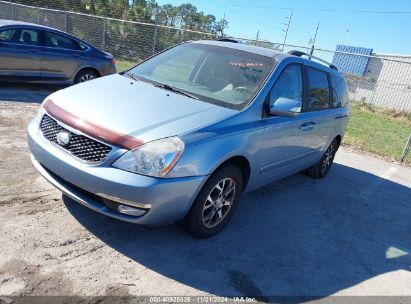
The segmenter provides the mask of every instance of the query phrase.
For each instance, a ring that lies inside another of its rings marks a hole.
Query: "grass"
[[[127,60],[119,58],[116,58],[116,64],[117,72],[120,72],[128,69],[134,66],[139,62],[138,60],[134,61]]]
[[[351,105],[351,115],[344,140],[344,144],[394,160],[400,160],[404,148],[411,132],[411,113],[397,112],[390,110],[386,110],[366,104],[353,102]],[[411,155],[409,153],[405,160],[406,163],[411,164]]]

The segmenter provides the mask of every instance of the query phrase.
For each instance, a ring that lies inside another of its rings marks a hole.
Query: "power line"
[[[287,17],[279,13],[274,11],[270,11],[270,12],[282,17],[283,18]],[[253,5],[259,6],[252,0],[248,0],[249,2],[255,4]],[[262,13],[258,12],[259,15],[263,15]],[[268,17],[270,18],[273,16]],[[232,0],[231,0],[232,2],[234,1]],[[265,16],[267,16],[266,13]]]
[[[278,15],[284,18],[284,15],[277,13],[274,9],[292,10],[292,8],[285,7],[263,6],[258,6],[256,2],[252,0],[249,3],[257,5],[243,5],[235,0],[230,0],[230,3],[211,3],[217,6],[223,6],[233,13],[267,26],[267,27],[281,30],[281,28],[265,22],[261,19],[251,18],[250,13],[268,17],[268,13]],[[312,37],[312,31],[310,34],[307,29],[307,23],[302,24],[293,19],[292,23],[288,24],[286,22],[287,29],[282,29],[286,34],[285,41],[290,40],[290,38],[300,44],[305,44],[302,40],[302,36]],[[355,36],[360,35],[361,30],[349,27],[344,28],[339,28],[333,24],[329,26],[323,26],[323,30],[327,32],[332,28],[339,29],[344,33],[349,28],[350,34]],[[296,10],[305,11],[330,11],[334,12],[341,11],[349,11],[364,12],[366,11],[352,10],[322,9],[312,8],[296,8]],[[401,36],[404,36],[405,41],[405,34],[401,35],[400,33],[391,33],[395,36],[388,37],[384,40],[391,41],[402,41]],[[320,37],[316,37],[316,41],[318,40],[321,45],[327,46],[335,44]],[[233,7],[246,8],[249,14],[243,14],[233,9]],[[367,37],[372,35],[372,29],[368,30],[365,27],[363,31],[367,33]],[[397,13],[407,13],[405,10]],[[385,32],[376,30],[375,32],[383,33]],[[395,13],[393,12],[387,11],[384,13]],[[259,7],[261,12],[256,12]],[[378,12],[376,11],[367,11],[370,12]],[[271,16],[269,20],[273,20]],[[260,30],[259,37],[261,34]]]
[[[291,15],[288,17],[280,14],[271,10],[270,12],[281,16],[282,18],[289,19],[287,23],[281,23],[286,26],[286,29],[281,30],[285,32],[285,36],[283,46],[283,50],[285,45],[285,44],[290,26],[292,14],[292,12],[291,10]],[[258,14],[258,16],[265,16],[269,18],[270,21],[272,18],[272,16],[268,16],[267,14],[259,12],[260,11],[253,10],[254,13]],[[230,0],[230,2],[237,4],[238,4],[238,2],[234,0]],[[252,0],[247,0],[251,3],[255,4],[256,3]],[[257,36],[258,38],[259,36],[259,30]],[[255,39],[258,40],[258,39],[259,38]]]
[[[307,27],[306,24],[303,26],[296,26],[295,19],[294,17],[293,22],[293,24],[290,24],[288,34],[289,37],[291,33],[292,35],[292,31],[290,32],[291,28],[292,29],[301,33],[305,35],[310,36],[312,33],[304,29],[305,26],[305,28]],[[322,39],[318,38],[318,40],[322,41],[325,44],[329,44],[329,42],[327,42]],[[271,13],[274,13],[280,15],[273,10],[272,9],[268,11]],[[256,4],[255,3],[253,0],[249,0],[249,2]],[[291,11],[293,10],[291,9],[286,9]],[[300,44],[303,44],[301,41]],[[262,12],[261,15],[263,15]],[[271,18],[271,16],[268,17]],[[286,23],[285,25],[287,25]]]
[[[248,12],[254,13],[259,18],[262,18],[260,17],[265,15],[263,14],[257,10],[249,10]],[[233,0],[231,0],[229,1],[235,5],[239,5],[237,1]],[[285,19],[287,17],[283,15],[276,12],[275,13]],[[267,17],[269,18],[268,20],[272,21],[272,16]],[[281,23],[283,26],[283,22],[281,22],[277,20],[277,23]],[[248,0],[252,3],[255,3],[251,1],[253,0]],[[277,28],[278,30],[278,27],[274,27]],[[266,14],[265,16],[267,16]],[[261,19],[260,20],[261,23]]]
[[[287,36],[286,40],[291,34],[293,34],[291,30],[292,29],[310,37],[312,33],[308,31],[301,27],[296,28],[294,22],[292,26],[292,24],[287,22],[288,23],[280,23],[288,28],[281,30],[284,32],[288,31]],[[265,16],[271,20],[272,20],[272,16],[270,16],[265,12],[259,12],[254,10],[252,11],[249,12],[253,12],[259,15],[260,16]],[[273,13],[287,19],[289,18],[289,16],[285,16],[276,12],[272,10],[267,11]],[[230,0],[231,4],[236,6],[241,7],[241,6],[238,2],[234,0]],[[318,39],[321,41],[325,44],[329,44],[329,42],[326,42],[322,39]],[[250,3],[255,3],[253,0],[249,0]],[[300,44],[304,44],[301,40]],[[259,22],[264,24],[261,20]],[[273,27],[277,29],[279,28],[277,27]],[[292,11],[290,8],[290,12]]]
[[[221,5],[220,3],[216,3],[212,1],[209,2],[213,5],[221,6],[225,8],[226,10],[238,15],[239,15],[246,18],[259,23],[275,29],[280,29],[281,31],[281,28],[273,26],[273,25],[267,23],[255,18],[253,18],[249,16],[238,12],[232,9],[228,9],[227,6],[228,5]]]
[[[245,8],[249,8],[272,9],[286,10],[303,11],[310,11],[331,12],[361,13],[378,14],[411,14],[411,11],[386,11],[364,10],[349,10],[343,9],[345,10],[335,9],[313,8],[301,8],[283,7],[265,6],[241,5],[237,4],[237,5],[233,4],[232,6],[237,6]]]
[[[286,32],[285,28],[280,28],[267,23],[263,22],[261,18],[258,20],[247,15],[242,14],[236,11],[231,8],[227,8],[228,6],[233,7],[245,7],[234,0],[230,0],[231,4],[225,3],[217,3],[213,0],[210,0],[210,3],[213,5],[219,6],[236,14],[257,22],[271,28],[283,30],[281,31]],[[312,32],[309,32],[302,27],[296,27],[293,19],[293,24],[288,25],[281,22],[281,24],[287,26],[288,30],[287,39],[290,35],[294,37],[293,31],[297,31],[302,34],[308,36],[308,37],[312,35]],[[265,16],[271,20],[272,20],[272,16],[267,15],[268,12],[273,13],[287,19],[289,18],[278,13],[271,9],[267,11],[260,12],[253,10],[247,10],[253,13],[258,14],[258,16]],[[322,39],[318,38],[319,41],[326,45],[330,44],[329,42]],[[299,40],[298,44],[303,44],[305,43]],[[252,0],[248,0],[252,3],[256,3]],[[290,12],[292,10],[287,8]],[[254,7],[258,7],[257,5]]]

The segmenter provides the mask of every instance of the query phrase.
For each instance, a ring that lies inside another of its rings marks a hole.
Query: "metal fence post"
[[[157,14],[155,11],[154,16],[154,28],[153,41],[152,54],[155,54],[156,49],[157,37]]]
[[[40,24],[40,9],[41,8],[37,7],[37,24]]]
[[[15,11],[15,4],[13,3],[12,2],[11,9],[12,20],[15,20],[15,14],[16,16]]]
[[[106,18],[103,18],[102,36],[102,49],[104,52],[106,41],[105,41],[106,39]]]
[[[407,155],[411,147],[411,135],[410,133],[408,140],[408,141],[405,147],[402,155],[401,158],[400,162],[402,162],[406,159],[405,158]]]
[[[153,43],[152,54],[154,54],[156,50],[157,34],[157,23],[154,24],[154,28]]]
[[[67,11],[63,12],[65,13],[64,20],[64,24],[65,32],[68,32],[68,15]]]

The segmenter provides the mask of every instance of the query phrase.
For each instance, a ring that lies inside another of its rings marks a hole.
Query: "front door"
[[[274,116],[269,116],[264,119],[265,128],[264,133],[262,147],[259,158],[259,169],[258,184],[263,185],[302,170],[314,164],[320,157],[329,132],[329,125],[332,121],[324,117],[324,111],[312,111],[305,108],[307,103],[305,99],[314,103],[316,97],[322,98],[325,94],[329,95],[327,75],[328,74],[324,73],[326,81],[324,89],[327,91],[311,92],[309,91],[310,84],[305,73],[305,69],[299,64],[291,64],[285,68],[275,83],[269,94],[267,102],[271,104],[280,98],[287,98],[300,102],[302,112],[295,116],[290,117]],[[306,83],[308,87],[306,91],[304,88]],[[325,101],[329,104],[328,96]],[[321,82],[317,89],[321,87]]]
[[[41,76],[42,56],[40,42],[40,32],[34,29],[14,28],[9,28],[4,30],[0,31],[0,76],[11,78],[20,77],[31,79],[36,79]]]

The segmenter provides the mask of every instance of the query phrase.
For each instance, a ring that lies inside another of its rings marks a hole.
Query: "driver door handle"
[[[313,129],[315,127],[316,123],[312,121],[310,122],[308,122],[303,124],[298,128],[303,131],[307,131]]]
[[[348,115],[338,115],[340,116],[336,116],[335,119],[340,119],[348,117]]]

